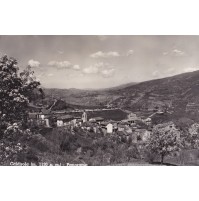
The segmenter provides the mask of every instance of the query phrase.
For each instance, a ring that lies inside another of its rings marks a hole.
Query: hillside
[[[95,90],[91,90],[71,89],[56,89],[52,88],[52,89],[45,88],[44,91],[46,98],[50,99],[59,98],[65,101],[69,104],[85,107],[85,106],[90,108],[91,107],[103,107],[108,103],[119,98],[121,96],[113,93],[116,91],[113,89]]]
[[[117,90],[117,92],[122,97],[112,102],[118,106],[127,108],[131,110],[153,109],[155,107],[159,107],[180,108],[185,109],[186,103],[199,103],[199,92],[198,88],[199,84],[199,71],[194,71],[196,72],[182,74],[171,77],[144,82],[130,87],[128,87],[122,90]]]
[[[101,90],[91,90],[69,89],[45,89],[44,91],[47,97],[59,97],[66,101],[67,103],[75,105],[79,105],[89,107],[103,107],[108,104],[113,106],[133,111],[151,111],[155,108],[162,109],[169,109],[173,111],[185,111],[188,103],[199,104],[199,71],[194,72],[186,73],[170,77],[163,78],[125,86]]]

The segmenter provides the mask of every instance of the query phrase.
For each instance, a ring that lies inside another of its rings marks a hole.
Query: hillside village
[[[129,148],[125,148],[125,152],[133,146],[137,147],[132,156],[136,153],[139,154],[134,157],[138,159],[146,158],[146,147],[156,129],[159,133],[162,130],[176,133],[178,139],[181,139],[183,135],[183,127],[178,122],[174,122],[168,119],[164,121],[160,124],[156,122],[156,120],[161,121],[161,119],[165,119],[168,115],[172,115],[174,111],[172,107],[165,108],[156,106],[149,110],[134,112],[119,108],[115,108],[109,105],[104,108],[86,109],[54,110],[57,100],[55,100],[50,107],[37,106],[30,104],[29,108],[28,121],[30,127],[38,129],[45,134],[54,130],[64,131],[64,135],[73,136],[79,139],[79,134],[89,139],[90,137],[97,140],[102,139],[109,141],[117,139],[117,143],[122,144],[128,144]],[[193,121],[191,122],[187,128],[189,133],[191,133],[196,136],[199,128],[199,124]],[[83,147],[88,145],[79,145],[75,148],[74,152],[81,155],[87,153]],[[122,112],[124,113],[122,118],[118,119],[114,119],[115,115],[110,112]],[[109,164],[111,159],[109,155],[107,160],[102,164]],[[189,158],[192,152],[185,152]],[[196,157],[194,154],[191,160],[196,161]],[[177,155],[177,156],[181,162],[181,155]],[[177,163],[170,159],[169,158],[170,163]]]
[[[107,113],[112,110],[118,110],[118,108],[90,109],[67,111],[52,111],[53,107],[47,109],[40,107],[35,106],[31,106],[31,112],[29,112],[29,119],[28,121],[31,127],[35,126],[44,127],[51,129],[56,128],[54,127],[61,128],[67,128],[71,130],[71,133],[75,134],[74,129],[79,128],[83,130],[83,131],[87,131],[92,132],[96,134],[101,133],[105,136],[106,135],[117,135],[121,138],[125,138],[128,142],[130,139],[133,143],[137,143],[139,141],[146,142],[150,137],[151,132],[153,128],[152,119],[153,115],[158,115],[160,118],[165,113],[161,110],[153,111],[153,114],[145,118],[144,117],[140,117],[136,114],[129,111],[125,110],[126,114],[126,118],[119,121],[104,118],[100,116],[95,116],[89,119],[87,113],[95,111],[97,112],[102,111],[106,111]]]

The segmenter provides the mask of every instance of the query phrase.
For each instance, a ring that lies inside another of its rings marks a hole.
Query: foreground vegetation
[[[176,148],[175,141],[171,141],[175,146],[166,149],[167,144],[165,139],[164,142],[164,146],[159,145],[153,147],[155,141],[143,143],[142,141],[136,143],[132,143],[132,139],[127,140],[126,138],[115,134],[104,136],[102,132],[97,134],[91,131],[86,131],[79,128],[74,130],[72,135],[70,128],[59,128],[36,130],[32,131],[28,130],[22,131],[16,125],[8,128],[6,132],[6,139],[3,137],[3,144],[1,144],[1,165],[8,165],[12,162],[28,163],[29,165],[33,164],[38,165],[66,165],[70,164],[93,165],[97,166],[106,165],[120,165],[124,164],[137,165],[147,165],[151,164],[156,165],[160,164],[167,165],[199,165],[199,153],[198,149],[191,149],[181,150]],[[152,150],[148,145],[153,146]],[[164,156],[164,161],[162,161],[162,156]],[[162,141],[158,142],[162,144]]]

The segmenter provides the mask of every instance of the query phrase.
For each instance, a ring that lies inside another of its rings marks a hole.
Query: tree
[[[192,122],[190,120],[189,124],[185,124],[186,125],[185,129],[182,130],[181,140],[182,148],[183,148],[180,153],[179,158],[182,166],[183,165],[188,161],[187,160],[187,154],[189,149],[192,153],[192,151],[194,152],[199,149],[199,125],[198,123],[194,123]],[[190,125],[192,123],[194,124]],[[194,149],[195,151],[193,151]]]
[[[19,127],[15,122],[13,125],[8,126],[6,130],[5,129],[4,134],[0,142],[0,164],[3,165],[10,165],[10,162],[18,162],[20,159],[25,160],[27,154],[29,150],[29,146],[28,148],[27,143],[31,137],[31,133],[28,129],[24,131],[20,129],[20,125]]]
[[[180,131],[175,128],[174,124],[172,124],[171,122],[167,124],[160,124],[155,127],[152,131],[152,133],[147,145],[148,150],[153,154],[156,154],[160,156],[161,158],[161,164],[163,164],[165,156],[169,155],[174,152],[179,151],[181,147],[180,132]]]
[[[194,122],[192,119],[186,117],[182,117],[174,121],[177,127],[179,127],[183,132],[187,132],[189,128]]]
[[[39,94],[43,95],[42,90],[39,86],[40,86],[40,82],[36,78],[30,66],[27,67],[24,71],[19,74],[19,69],[17,64],[17,60],[13,58],[8,58],[7,56],[3,56],[0,60],[0,135],[0,164],[8,164],[12,161],[18,161],[21,154],[23,160],[29,152],[28,142],[32,134],[30,130],[24,130],[23,126],[26,122],[28,114],[29,103],[35,99],[38,98]]]
[[[19,69],[17,64],[17,60],[13,58],[8,58],[7,56],[3,56],[0,60],[0,122],[1,126],[11,123],[18,122],[18,121],[22,122],[26,122],[27,116],[28,106],[29,102],[33,100],[35,96],[35,90],[42,91],[40,87],[39,89],[40,82],[36,80],[35,76],[34,78],[34,73],[29,65],[23,72],[19,74]]]
[[[198,149],[199,147],[199,124],[197,123],[192,124],[188,129],[188,132],[184,132],[182,138],[182,140],[184,148],[189,149]]]

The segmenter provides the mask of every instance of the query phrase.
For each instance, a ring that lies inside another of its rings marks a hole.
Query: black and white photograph
[[[0,50],[1,54],[0,65],[0,111],[1,115],[0,164],[6,166],[135,166],[195,166],[199,165],[199,60],[198,56],[199,46],[199,36],[160,36],[156,35],[150,36],[114,35],[82,35],[44,36],[36,35],[28,36],[22,35],[14,36],[0,36]]]
[[[199,49],[198,2],[194,0],[185,0],[181,1],[173,0],[162,1],[156,0],[83,0],[53,0],[49,1],[33,0],[8,0],[0,2],[0,171],[0,177],[1,201],[35,201],[39,200],[56,201],[62,200],[79,201],[126,201],[130,200],[143,201],[178,201],[197,200],[198,196],[199,134]]]

